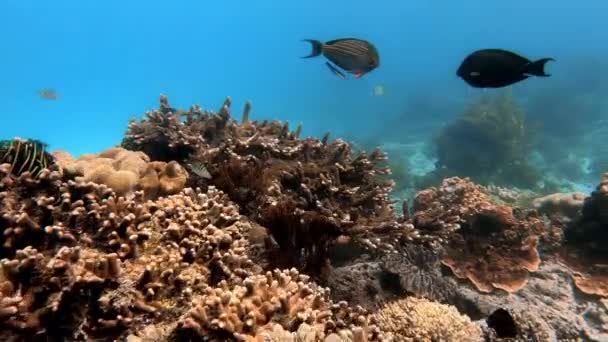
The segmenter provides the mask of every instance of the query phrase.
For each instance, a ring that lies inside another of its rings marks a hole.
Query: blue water
[[[68,150],[75,155],[98,152],[119,143],[130,118],[157,107],[159,93],[167,94],[173,106],[186,108],[195,102],[209,109],[218,109],[226,96],[232,96],[238,114],[247,99],[253,102],[253,118],[288,120],[295,125],[302,121],[305,135],[320,135],[330,130],[337,136],[377,135],[387,121],[403,137],[431,134],[428,123],[456,116],[461,107],[484,91],[471,88],[455,76],[455,70],[466,55],[478,48],[499,47],[519,52],[530,58],[553,57],[558,61],[549,66],[552,79],[531,79],[514,86],[516,93],[524,100],[528,90],[569,79],[569,67],[580,66],[580,57],[606,58],[608,4],[605,0],[569,1],[562,0],[460,1],[358,1],[282,1],[272,0],[240,1],[130,0],[79,1],[1,0],[0,5],[0,26],[2,49],[0,56],[0,94],[1,112],[0,138],[31,137],[48,142],[51,148]],[[377,45],[381,55],[381,67],[361,79],[339,79],[325,67],[323,58],[299,59],[310,52],[310,45],[299,41],[304,38],[327,40],[349,36],[365,38]],[[417,115],[406,103],[413,94],[423,94],[439,108],[429,114]],[[56,101],[43,100],[35,93],[41,88],[55,88],[61,97]],[[376,97],[370,93],[375,85],[384,85],[386,96]]]

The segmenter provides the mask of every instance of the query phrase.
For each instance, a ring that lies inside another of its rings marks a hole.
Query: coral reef
[[[332,305],[326,290],[308,283],[309,276],[299,274],[297,270],[293,269],[289,271],[280,271],[268,272],[264,275],[251,276],[235,287],[229,287],[225,282],[221,288],[209,289],[197,302],[197,306],[178,322],[175,333],[182,339],[188,336],[203,336],[212,340],[223,341],[229,338],[247,341],[257,341],[270,333],[272,325],[279,325],[287,332],[298,333],[303,324],[309,328],[307,340],[324,341],[329,334],[336,333],[354,341],[371,341],[380,338],[378,329],[374,325],[369,323],[364,310],[350,309],[345,301]]]
[[[415,233],[411,226],[397,222],[389,198],[394,182],[380,178],[391,171],[383,165],[387,157],[380,151],[353,155],[350,145],[339,139],[330,143],[328,134],[321,140],[312,138],[300,139],[301,126],[291,132],[288,123],[250,121],[250,103],[246,105],[240,125],[231,118],[231,100],[227,99],[218,113],[209,112],[195,106],[186,111],[171,109],[165,96],[161,96],[160,108],[151,112],[140,122],[131,121],[123,143],[124,148],[146,152],[152,160],[174,160],[186,164],[204,164],[211,175],[211,179],[198,179],[202,186],[211,184],[222,190],[239,205],[241,212],[268,229],[279,248],[281,258],[276,258],[277,266],[289,267],[296,266],[300,269],[318,269],[326,263],[328,249],[341,236],[347,236],[371,248],[390,250],[395,239],[415,239]]]
[[[471,106],[454,122],[444,128],[440,133],[436,140],[438,164],[441,168],[434,172],[439,176],[437,180],[450,176],[469,177],[475,181],[484,185],[490,183],[528,188],[535,187],[540,179],[540,173],[528,164],[527,158],[534,135],[527,123],[525,113],[518,106],[510,93],[505,93],[496,97],[484,96],[476,103]]]
[[[537,270],[541,262],[537,248],[539,236],[544,233],[544,222],[534,214],[514,213],[510,206],[493,204],[489,196],[469,180],[455,177],[445,179],[440,188],[433,188],[422,191],[416,195],[414,206],[414,224],[416,228],[429,234],[437,234],[445,241],[446,253],[441,262],[450,268],[458,278],[467,279],[480,291],[489,292],[496,288],[509,292],[514,292],[525,286],[529,273]]]
[[[258,306],[259,312],[271,315],[265,318],[254,316],[255,330],[227,331],[220,340],[233,339],[249,332],[253,336],[282,329],[288,332],[304,331],[306,322],[310,323],[309,333],[350,336],[356,341],[381,339],[380,331],[367,321],[367,313],[350,307],[345,303],[333,304],[326,293],[294,270],[266,274],[249,256],[249,231],[252,227],[222,192],[210,186],[205,194],[188,188],[177,194],[145,202],[140,190],[129,199],[119,197],[107,186],[79,180],[62,179],[59,171],[43,170],[37,179],[25,172],[18,177],[9,172],[11,164],[1,164],[0,169],[0,188],[2,240],[2,270],[0,274],[1,336],[8,338],[18,337],[28,340],[89,340],[100,338],[152,338],[159,340],[176,340],[195,322],[212,330],[227,316],[248,324],[252,307]],[[235,303],[229,300],[224,313],[211,310],[215,305],[223,302],[227,293],[241,294],[245,311],[237,311],[229,315]],[[286,316],[283,321],[274,321],[272,314]],[[213,317],[208,322],[198,315],[202,312]]]
[[[216,114],[194,106],[187,110],[173,109],[162,95],[159,109],[149,112],[142,121],[131,121],[122,146],[75,159],[62,150],[49,154],[33,141],[16,140],[6,146],[0,166],[0,339],[10,341],[116,340],[133,342],[146,341],[441,341],[605,339],[608,332],[607,275],[608,173],[590,197],[583,199],[580,194],[555,194],[541,198],[534,192],[492,184],[526,168],[505,163],[496,174],[482,170],[483,187],[466,178],[446,178],[437,186],[417,192],[411,210],[407,201],[400,202],[404,215],[396,215],[389,194],[394,184],[386,155],[378,150],[366,154],[342,140],[300,138],[301,126],[292,132],[287,122],[250,121],[251,104],[247,103],[240,124],[231,118],[229,98]],[[507,96],[496,101],[484,100],[462,119],[472,139],[488,139],[499,152],[492,161],[522,160],[529,133],[523,115]],[[517,133],[512,140],[505,132]]]
[[[85,154],[76,159],[62,151],[53,153],[64,174],[70,178],[81,179],[85,182],[93,182],[97,184],[104,184],[111,188],[117,195],[122,196],[131,194],[135,191],[142,190],[146,199],[154,199],[160,196],[165,196],[175,194],[181,191],[186,185],[189,173],[176,161],[165,162],[159,161],[150,162],[150,158],[144,153],[140,152],[129,151],[122,148],[112,148],[102,152],[98,155]]]
[[[482,341],[482,333],[480,328],[467,317],[462,315],[453,307],[422,299],[409,297],[385,304],[374,316],[378,325],[383,331],[394,334],[394,341],[456,341]]]

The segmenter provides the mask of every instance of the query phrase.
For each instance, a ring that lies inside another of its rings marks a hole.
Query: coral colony
[[[608,173],[592,195],[565,194],[536,198],[529,207],[518,207],[517,195],[505,188],[478,185],[468,178],[446,177],[438,185],[417,192],[411,208],[405,202],[402,215],[396,215],[389,195],[394,186],[383,151],[356,152],[343,140],[300,138],[301,126],[292,131],[287,123],[250,120],[251,104],[246,104],[240,123],[232,118],[230,98],[216,114],[196,106],[186,110],[171,108],[166,96],[161,96],[159,109],[148,112],[142,121],[131,121],[121,146],[75,159],[61,150],[47,154],[40,142],[18,139],[2,143],[0,150],[0,340],[5,341],[359,341],[481,341],[508,338],[531,341],[590,339],[606,340],[608,328]],[[490,109],[468,114],[440,137],[446,149],[460,124],[476,127],[478,134],[496,129],[493,107],[508,111],[508,98],[497,104],[481,103]],[[525,142],[519,138],[508,146],[497,142],[487,148],[520,150]],[[512,125],[501,130],[523,129],[523,117],[517,112]],[[447,151],[441,162],[452,169],[452,155]],[[484,172],[479,178],[507,177]]]

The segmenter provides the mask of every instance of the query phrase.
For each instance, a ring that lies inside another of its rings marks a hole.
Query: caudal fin
[[[318,56],[322,53],[322,48],[323,44],[320,41],[316,40],[309,39],[305,39],[301,41],[305,41],[311,43],[312,46],[312,50],[310,54],[306,56],[301,57],[303,58],[310,58]]]
[[[526,65],[525,69],[525,73],[528,74],[536,76],[545,77],[552,76],[549,74],[545,73],[544,69],[545,65],[548,61],[554,61],[554,59],[552,58],[544,58],[530,63]]]

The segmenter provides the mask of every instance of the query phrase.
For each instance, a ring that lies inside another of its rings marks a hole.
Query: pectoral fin
[[[346,75],[330,63],[328,62],[325,63],[332,72],[336,75],[344,79],[346,79]]]

